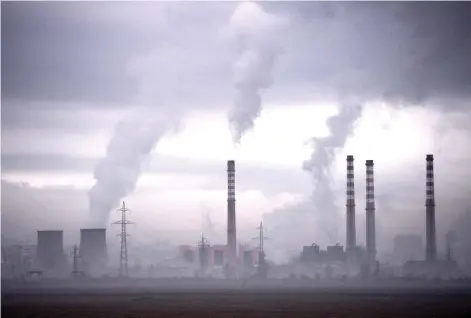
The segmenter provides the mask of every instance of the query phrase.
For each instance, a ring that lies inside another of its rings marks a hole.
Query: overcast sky
[[[125,199],[132,211],[130,217],[139,224],[131,230],[137,242],[171,239],[175,242],[194,242],[203,229],[214,243],[225,243],[226,201],[226,160],[236,159],[237,217],[240,242],[248,242],[257,235],[255,228],[262,219],[266,221],[267,235],[273,238],[271,245],[291,250],[316,241],[324,245],[344,240],[345,155],[354,154],[357,180],[357,241],[364,242],[364,160],[375,159],[378,247],[387,251],[395,234],[424,231],[425,154],[435,154],[438,243],[458,215],[469,209],[470,179],[471,59],[471,3],[425,2],[298,2],[233,3],[229,2],[1,2],[2,59],[2,234],[10,239],[35,241],[36,229],[66,229],[66,242],[76,243],[79,228],[87,224],[92,214]],[[333,212],[310,200],[316,192],[316,179],[302,166],[315,152],[311,139],[330,136],[328,118],[337,114],[341,106],[354,103],[362,106],[361,114],[345,126],[353,125],[345,141],[334,144],[329,177],[336,208]],[[325,214],[334,215],[338,233],[331,237],[322,232]],[[118,217],[117,213],[106,211],[105,226]],[[91,195],[97,204],[90,206],[89,191],[96,183],[95,176],[100,180]],[[130,164],[116,173],[117,162]],[[236,145],[234,131],[238,129],[242,138]]]

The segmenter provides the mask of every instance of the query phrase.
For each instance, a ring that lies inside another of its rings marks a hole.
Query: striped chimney
[[[349,250],[356,247],[356,237],[355,214],[355,201],[354,178],[354,159],[352,155],[347,155],[347,178],[346,201],[346,223],[346,246],[347,250]]]
[[[426,261],[432,261],[436,260],[436,236],[435,213],[435,207],[434,184],[434,171],[433,164],[434,158],[432,154],[428,154],[426,157],[426,199],[425,203],[426,209]]]
[[[373,160],[366,160],[366,244],[369,262],[372,264],[376,261],[376,248],[375,225],[375,205],[374,182],[374,164]]]

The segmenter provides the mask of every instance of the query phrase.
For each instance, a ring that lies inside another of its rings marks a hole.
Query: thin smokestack
[[[373,160],[366,160],[366,241],[369,264],[373,264],[376,260],[376,246],[375,223],[375,205],[374,182],[374,164]]]
[[[230,267],[234,268],[236,259],[237,248],[236,237],[236,221],[235,198],[235,161],[230,159],[227,163],[228,183],[228,207],[227,214],[228,212],[227,227],[227,234],[228,256],[228,262]]]
[[[426,209],[426,261],[432,261],[436,260],[436,237],[435,214],[435,207],[434,184],[434,176],[433,161],[434,159],[432,154],[428,154],[426,157],[426,203],[425,201]]]
[[[347,155],[347,184],[346,197],[347,195],[346,204],[346,243],[347,251],[356,247],[356,237],[355,214],[355,202],[354,179],[354,159],[352,155]]]

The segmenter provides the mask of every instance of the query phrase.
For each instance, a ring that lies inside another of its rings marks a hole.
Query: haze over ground
[[[399,233],[424,233],[425,154],[435,154],[438,244],[442,250],[444,235],[462,213],[469,211],[471,146],[469,125],[471,93],[471,32],[469,3],[382,3],[328,2],[273,3],[189,2],[181,3],[47,2],[25,3],[2,3],[2,235],[11,241],[34,241],[37,229],[65,229],[66,243],[77,243],[80,228],[98,215],[97,222],[107,225],[119,216],[112,211],[122,198],[133,211],[129,217],[138,224],[130,229],[136,247],[166,239],[176,243],[195,243],[203,225],[215,243],[225,243],[226,201],[226,159],[236,159],[237,218],[238,238],[247,242],[256,235],[254,228],[264,219],[274,258],[281,260],[313,241],[325,245],[344,240],[345,154],[355,155],[357,203],[357,242],[364,243],[364,160],[375,159],[378,250],[390,250],[393,236]],[[96,176],[101,181],[89,197]],[[331,174],[322,172],[332,165]],[[350,113],[354,105],[359,112]]]

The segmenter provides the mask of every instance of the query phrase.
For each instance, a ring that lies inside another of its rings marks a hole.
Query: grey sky
[[[224,112],[232,106],[234,97],[233,68],[238,52],[228,33],[229,20],[237,4],[228,2],[1,2],[2,60],[2,173],[39,172],[57,173],[84,172],[91,174],[98,158],[77,153],[70,145],[81,136],[91,136],[83,148],[94,148],[93,138],[111,133],[116,122],[141,105],[154,107],[161,114],[169,114],[181,109],[198,112]],[[261,6],[269,13],[279,15],[289,20],[288,27],[275,36],[282,51],[273,69],[273,85],[263,93],[263,104],[280,105],[288,108],[298,103],[354,100],[362,102],[389,100],[393,107],[417,103],[425,107],[437,106],[438,111],[460,110],[466,119],[471,107],[471,2],[262,2]],[[269,197],[287,189],[294,193],[304,193],[310,182],[299,161],[299,171],[259,165],[240,165],[241,189],[258,188]],[[215,187],[224,184],[224,164],[168,156],[151,160],[152,166],[145,168],[145,172],[194,173],[215,175]],[[463,150],[448,162],[464,164],[468,158]],[[468,184],[455,183],[456,192],[466,193]],[[274,123],[282,129],[290,130],[293,123]],[[468,148],[468,140],[460,140],[459,149]],[[56,146],[44,150],[44,139]],[[462,128],[464,136],[469,136],[468,127]],[[10,201],[7,209],[14,211],[14,204]],[[443,149],[451,149],[453,142],[449,142]],[[446,131],[456,129],[451,123]],[[2,213],[7,210],[2,200]],[[456,165],[450,175],[456,175]]]

